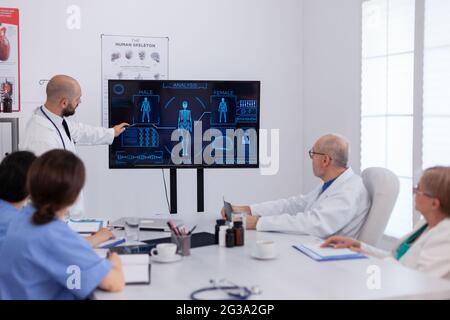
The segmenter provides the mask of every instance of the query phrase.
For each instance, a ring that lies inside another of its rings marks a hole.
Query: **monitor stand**
[[[170,172],[170,213],[172,214],[176,214],[177,212],[177,169],[171,167]]]
[[[204,169],[202,168],[197,168],[197,212],[204,212]]]
[[[171,168],[170,171],[170,214],[176,214],[177,212],[177,168]],[[204,212],[204,168],[197,168],[197,212]]]

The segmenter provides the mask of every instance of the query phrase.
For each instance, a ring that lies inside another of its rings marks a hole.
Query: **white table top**
[[[317,262],[291,247],[308,237],[289,234],[245,231],[245,246],[230,248],[211,246],[191,249],[191,256],[185,257],[180,261],[168,264],[151,263],[151,285],[127,285],[124,291],[117,293],[110,293],[97,290],[94,294],[94,299],[172,299],[189,299],[192,292],[198,289],[210,286],[210,279],[227,279],[239,285],[252,286],[257,285],[263,292],[259,295],[253,295],[251,299],[422,299],[450,299],[450,281],[435,278],[404,267],[399,264],[373,258],[366,259],[325,262]],[[251,258],[256,240],[275,240],[279,257],[274,260],[258,260]],[[367,282],[370,276],[367,269],[373,264],[381,269],[381,289],[368,289]],[[146,232],[142,238],[166,237],[169,233],[153,232]],[[212,221],[211,225],[205,228],[197,228],[196,231],[213,231]]]

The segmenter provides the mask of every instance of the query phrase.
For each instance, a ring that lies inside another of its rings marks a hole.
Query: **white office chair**
[[[399,179],[393,172],[385,168],[374,167],[363,170],[362,175],[363,182],[369,193],[372,203],[365,222],[362,228],[359,236],[359,240],[371,245],[376,246],[381,238],[387,225],[399,193]]]

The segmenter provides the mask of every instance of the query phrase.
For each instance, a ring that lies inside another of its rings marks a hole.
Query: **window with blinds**
[[[362,31],[362,92],[361,159],[362,170],[368,167],[378,166],[388,168],[398,175],[400,180],[400,194],[385,233],[398,238],[412,229],[413,219],[413,201],[412,197],[413,175],[412,159],[413,153],[413,115],[414,61],[415,0],[371,0],[363,2],[362,9],[363,24]]]
[[[419,216],[414,210],[414,204],[412,192],[413,181],[417,182],[423,169],[437,165],[450,165],[450,0],[365,0],[362,5],[363,26],[362,31],[362,104],[361,161],[362,169],[373,166],[380,166],[388,168],[398,175],[401,181],[399,197],[386,231],[387,235],[399,237],[410,231]]]
[[[423,150],[422,159],[424,168],[436,165],[450,165],[450,0],[426,0],[425,5],[424,34],[423,107]]]

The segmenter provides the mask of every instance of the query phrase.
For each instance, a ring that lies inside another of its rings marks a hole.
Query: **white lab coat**
[[[80,123],[70,118],[65,118],[71,135],[72,140],[69,139],[62,124],[63,118],[52,113],[43,106],[44,111],[54,123],[58,129],[44,116],[39,107],[35,109],[31,118],[27,124],[23,138],[20,138],[19,149],[33,152],[38,156],[52,149],[64,149],[64,146],[58,131],[59,130],[65,145],[65,149],[72,152],[76,154],[76,149],[75,145],[88,145],[111,144],[114,139],[114,128],[107,129],[102,127],[96,127]],[[83,194],[81,193],[79,199],[70,210],[70,215],[81,215],[84,211]]]
[[[427,222],[423,220],[419,222],[411,233],[400,239],[394,250],[390,251],[384,251],[363,243],[361,248],[363,252],[376,257],[397,262],[406,267],[431,274],[432,275],[450,280],[450,217],[442,221],[432,228],[424,231],[418,239],[413,243],[408,251],[397,261],[395,258],[398,247],[409,237],[423,226]]]
[[[268,231],[291,232],[309,235],[324,238],[337,234],[346,236],[357,237],[362,226],[365,220],[370,207],[370,196],[363,183],[361,177],[355,174],[350,167],[341,175],[321,194],[322,184],[306,195],[301,195],[279,200],[266,202],[259,204],[250,205],[252,214],[261,216],[258,221],[256,227],[257,231]]]

